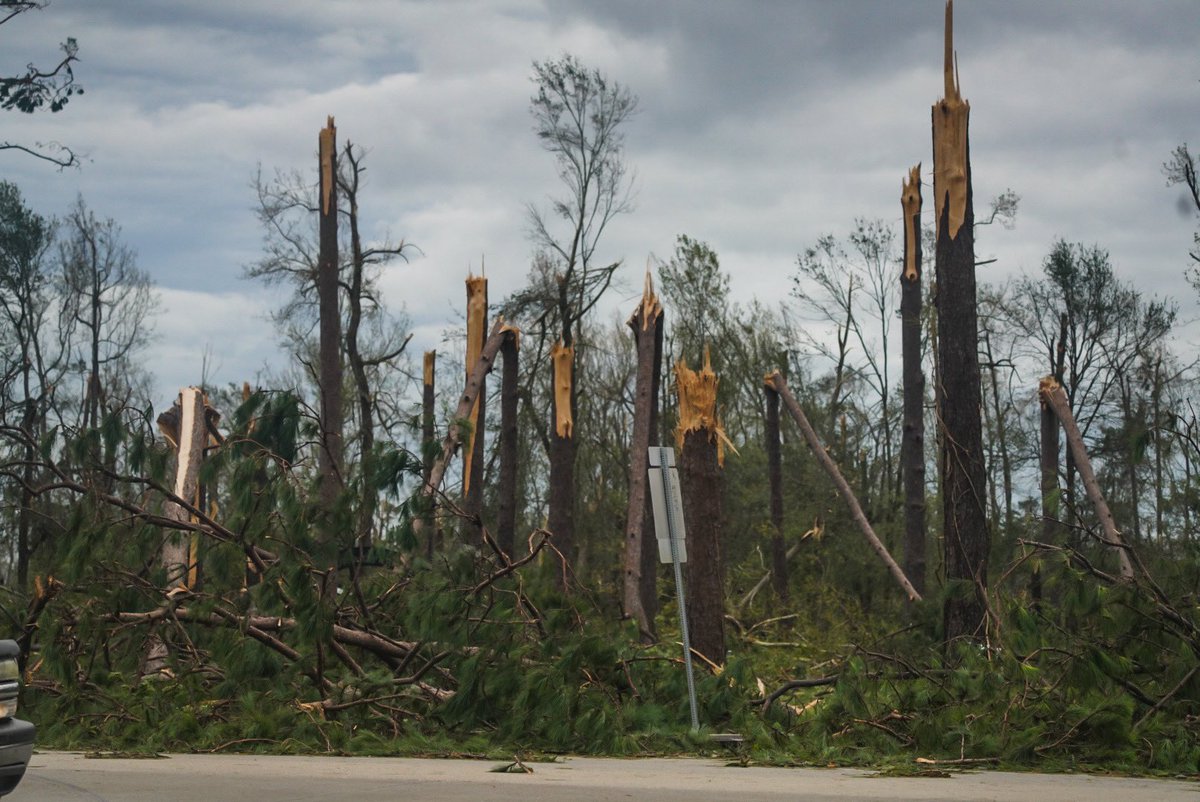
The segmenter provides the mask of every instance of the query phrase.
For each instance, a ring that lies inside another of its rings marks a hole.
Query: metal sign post
[[[678,598],[678,605],[684,652],[686,674],[689,697],[692,730],[699,730],[699,724],[690,641],[681,565],[687,560],[682,498],[673,448],[652,445],[649,450],[649,480],[653,512],[661,562],[671,562],[673,566]]]

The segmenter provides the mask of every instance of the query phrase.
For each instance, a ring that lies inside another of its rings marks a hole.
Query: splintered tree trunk
[[[765,421],[764,430],[768,467],[770,503],[772,569],[771,573],[773,590],[779,600],[786,602],[788,598],[788,584],[787,555],[783,534],[783,506],[780,407],[779,394],[768,380],[764,385],[765,405]]]
[[[194,386],[182,389],[175,406],[158,417],[158,425],[163,435],[176,450],[176,468],[172,491],[174,496],[187,504],[196,505],[198,500],[199,474],[208,437],[205,419],[205,405],[202,391]],[[160,562],[166,573],[168,591],[188,587],[189,573],[190,539],[175,531],[166,534],[161,551]],[[156,632],[147,638],[145,658],[142,668],[142,675],[153,675],[164,671],[168,654],[167,646]],[[179,502],[168,500],[164,507],[164,516],[171,520],[183,522],[191,520],[191,512]]]
[[[944,608],[944,635],[947,642],[958,638],[982,636],[986,625],[989,537],[986,509],[986,481],[980,411],[982,401],[978,352],[978,331],[973,239],[973,214],[968,135],[969,105],[961,96],[955,71],[952,32],[952,2],[947,2],[944,63],[945,98],[933,107],[934,189],[937,226],[936,263],[938,334],[942,388],[939,394],[939,420],[944,428],[941,454],[945,569],[948,582],[965,582],[971,586],[948,593]]]
[[[721,543],[722,524],[723,452],[721,441],[724,435],[716,416],[716,393],[718,380],[712,369],[706,347],[704,366],[698,371],[691,371],[681,359],[676,368],[679,420],[676,436],[680,451],[679,469],[684,508],[687,558],[686,573],[686,609],[690,624],[692,649],[713,663],[721,666],[725,661],[724,606],[724,571]]]
[[[482,515],[484,452],[484,436],[486,397],[486,376],[471,414],[471,430],[463,452],[463,491],[467,513],[474,516]],[[466,280],[467,298],[467,335],[466,362],[464,375],[468,376],[477,361],[487,335],[487,278],[469,275]]]
[[[1101,525],[1103,541],[1117,551],[1122,579],[1132,580],[1134,576],[1132,563],[1115,524],[1115,520],[1099,486],[1084,445],[1082,437],[1070,408],[1064,389],[1051,377],[1046,377],[1041,380],[1038,397],[1051,408],[1063,427],[1069,451],[1074,455],[1076,467]]]
[[[436,350],[424,352],[423,371],[422,426],[423,485],[428,485],[435,458],[433,450],[435,446],[435,392]],[[426,534],[425,548],[427,557],[432,559],[436,541],[436,529],[433,525],[432,514],[425,520]]]
[[[550,432],[549,464],[549,509],[548,522],[554,545],[570,564],[575,560],[574,515],[575,510],[574,475],[575,456],[574,423],[575,394],[573,385],[574,347],[557,342],[551,351],[553,388],[551,413],[553,425]],[[566,590],[568,577],[565,571],[561,577],[562,586]]]
[[[515,330],[509,329],[513,334],[505,338],[501,347],[502,367],[500,408],[499,479],[499,489],[497,528],[497,544],[510,559],[514,558],[518,478],[518,379],[519,339]]]
[[[904,220],[904,266],[901,278],[902,373],[903,385],[903,425],[901,449],[905,518],[905,572],[916,591],[923,594],[925,590],[926,552],[924,421],[924,403],[925,383],[921,357],[922,295],[921,276],[922,262],[920,218],[922,203],[919,163],[911,169],[907,181],[902,182],[902,205]]]
[[[325,515],[330,515],[343,485],[343,370],[341,350],[341,323],[339,305],[338,218],[336,176],[336,130],[333,118],[329,116],[327,125],[319,134],[320,205],[319,212],[319,248],[317,286],[319,309],[319,352],[320,416],[321,441],[318,449],[319,499]],[[324,537],[332,537],[332,523],[327,520],[322,528]]]
[[[661,372],[663,326],[663,309],[653,290],[650,275],[647,271],[643,297],[628,323],[634,337],[637,359],[635,384],[633,431],[630,447],[630,469],[624,559],[623,606],[625,615],[636,622],[643,642],[651,643],[656,640],[654,621],[657,610],[656,575],[656,545],[652,536],[650,520],[652,515],[648,490],[648,449],[656,439],[658,377]]]
[[[1058,482],[1059,459],[1060,447],[1057,422],[1053,411],[1045,398],[1040,396],[1040,461],[1041,508],[1042,514],[1042,540],[1047,543],[1056,544],[1059,515],[1060,492]],[[1035,563],[1031,577],[1031,595],[1035,604],[1042,601],[1043,591],[1040,567]]]

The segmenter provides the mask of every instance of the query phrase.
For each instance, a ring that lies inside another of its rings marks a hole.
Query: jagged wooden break
[[[343,374],[341,322],[339,304],[339,275],[336,146],[336,128],[331,115],[319,135],[319,172],[320,176],[319,243],[317,278],[317,290],[319,309],[319,353],[318,374],[320,389],[320,424],[321,434],[318,452],[319,496],[324,515],[329,518],[343,485]],[[326,520],[320,528],[322,538],[330,539],[334,536],[332,521]]]
[[[941,387],[937,388],[938,419],[942,427],[940,463],[943,495],[944,559],[947,583],[962,585],[948,592],[943,611],[946,642],[962,637],[983,637],[986,621],[990,536],[986,514],[986,476],[982,443],[981,396],[973,235],[973,212],[968,133],[969,105],[961,96],[954,63],[952,1],[946,5],[944,65],[945,97],[933,106],[934,193],[937,228],[935,268],[937,286],[938,348]]]
[[[570,564],[575,560],[574,522],[574,496],[575,449],[574,421],[576,393],[573,382],[574,348],[572,342],[561,340],[556,342],[551,351],[553,393],[551,415],[553,423],[549,438],[549,509],[548,522],[556,547]],[[562,589],[568,590],[568,572],[564,571],[561,578]]]
[[[788,598],[788,583],[787,556],[783,535],[783,502],[780,412],[780,399],[769,374],[764,381],[765,410],[764,433],[767,458],[770,502],[770,517],[772,528],[772,585],[777,598],[784,603]]]
[[[634,337],[637,363],[635,381],[633,432],[630,448],[629,499],[625,532],[623,601],[624,614],[636,622],[643,642],[656,641],[654,621],[657,612],[656,573],[657,551],[652,534],[652,513],[648,490],[648,448],[656,443],[659,411],[658,403],[663,343],[663,308],[653,289],[651,275],[647,270],[642,298],[627,324]]]
[[[466,512],[478,516],[482,511],[484,426],[486,411],[486,376],[470,416],[471,429],[463,450],[463,491]],[[466,280],[467,302],[467,339],[464,375],[468,376],[478,359],[487,335],[487,314],[488,298],[486,277],[469,275]]]
[[[683,498],[688,560],[686,567],[686,607],[691,626],[691,644],[693,649],[714,664],[723,664],[725,659],[724,614],[724,569],[721,545],[723,465],[725,436],[717,416],[716,401],[718,379],[711,366],[710,356],[706,347],[704,364],[699,371],[692,371],[682,359],[675,368],[679,420],[675,434],[680,453],[679,470]]]
[[[904,263],[900,281],[901,293],[903,408],[903,424],[901,450],[901,462],[903,474],[905,521],[905,572],[914,588],[922,594],[925,589],[926,538],[925,504],[924,403],[925,384],[921,358],[922,293],[921,276],[921,234],[920,217],[922,204],[920,167],[917,163],[902,184],[901,202],[904,226]]]

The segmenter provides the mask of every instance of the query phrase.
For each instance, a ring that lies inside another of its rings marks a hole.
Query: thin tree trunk
[[[706,348],[704,367],[692,372],[681,359],[676,369],[679,422],[676,434],[680,452],[679,470],[683,499],[688,561],[686,567],[687,596],[686,609],[691,625],[691,647],[713,663],[721,665],[725,663],[724,605],[724,569],[721,543],[723,510],[722,500],[723,480],[721,440],[724,436],[716,417],[716,391],[718,380],[712,369]]]
[[[925,465],[924,442],[924,403],[925,383],[921,355],[921,323],[923,302],[921,281],[922,259],[920,218],[922,203],[919,163],[910,170],[908,180],[902,183],[902,206],[904,218],[904,267],[901,279],[902,374],[903,390],[903,428],[901,452],[905,506],[905,572],[917,593],[924,593],[926,565]]]
[[[318,449],[319,497],[324,515],[330,516],[344,482],[343,459],[342,338],[339,302],[339,282],[336,129],[331,116],[319,136],[320,202],[319,217],[319,257],[317,283],[320,322],[319,329],[319,351],[320,419],[321,441]],[[322,528],[324,538],[333,537],[333,522],[327,520]]]
[[[936,270],[941,382],[938,417],[943,429],[942,443],[944,562],[948,582],[969,582],[969,590],[953,590],[947,597],[944,609],[944,635],[947,642],[962,637],[981,637],[986,623],[990,537],[986,512],[986,483],[980,411],[981,399],[971,177],[968,134],[969,104],[961,97],[954,64],[952,2],[947,2],[944,61],[945,98],[933,107],[934,189],[937,226]]]
[[[428,485],[435,461],[433,450],[435,446],[435,394],[436,350],[424,352],[423,372],[422,423],[423,487]],[[425,520],[424,525],[427,530],[425,548],[427,558],[432,559],[435,549],[437,528],[433,526],[432,509],[430,514]]]
[[[1117,552],[1120,565],[1120,572],[1123,579],[1132,580],[1134,575],[1132,563],[1115,524],[1114,518],[1100,489],[1064,390],[1052,377],[1044,377],[1039,388],[1039,395],[1051,408],[1063,426],[1069,450],[1074,454],[1077,470],[1095,510],[1101,525],[1103,540]]]
[[[767,457],[770,500],[770,517],[772,528],[771,546],[772,564],[771,578],[774,591],[781,603],[788,600],[788,576],[787,553],[783,533],[784,512],[783,507],[782,468],[780,433],[780,404],[779,395],[768,381],[764,386],[765,402],[765,419],[764,432]]]
[[[777,370],[768,378],[798,426],[816,459],[831,479],[850,511],[852,518],[872,548],[884,563],[910,601],[919,601],[923,597],[913,586],[903,570],[896,562],[874,531],[856,497],[835,463],[825,450],[803,411],[788,387],[786,380]]]
[[[637,308],[628,321],[635,343],[636,365],[633,428],[630,446],[629,486],[625,533],[623,592],[624,615],[635,620],[643,643],[653,643],[657,638],[654,623],[656,611],[656,551],[649,527],[650,505],[648,489],[648,450],[655,438],[654,434],[657,403],[657,377],[661,370],[663,314],[662,306],[654,293],[649,272],[647,271],[643,296]],[[647,553],[651,559],[647,567]]]
[[[1042,540],[1047,543],[1057,543],[1059,535],[1060,499],[1059,476],[1059,456],[1060,452],[1059,429],[1054,413],[1045,398],[1039,397],[1040,418],[1040,471],[1042,526]],[[1039,604],[1043,598],[1043,590],[1040,566],[1035,561],[1031,577],[1031,595],[1035,604]]]
[[[499,475],[498,492],[497,544],[508,558],[514,558],[518,478],[518,458],[519,338],[513,329],[512,335],[505,338],[501,346],[502,366],[500,409]]]

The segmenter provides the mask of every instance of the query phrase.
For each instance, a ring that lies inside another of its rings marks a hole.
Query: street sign
[[[698,712],[682,571],[682,563],[686,561],[686,548],[682,499],[678,471],[675,465],[674,449],[663,446],[650,446],[649,451],[649,477],[656,532],[661,560],[672,564],[678,595],[678,604],[692,727],[693,731],[699,730]]]
[[[649,450],[649,478],[651,499],[660,563],[671,564],[672,557],[670,540],[673,532],[677,540],[676,546],[681,564],[687,562],[686,540],[681,489],[675,460],[674,449],[652,446]],[[670,493],[664,488],[665,481],[670,483]],[[667,472],[661,466],[665,457]],[[668,502],[671,508],[668,512]]]

